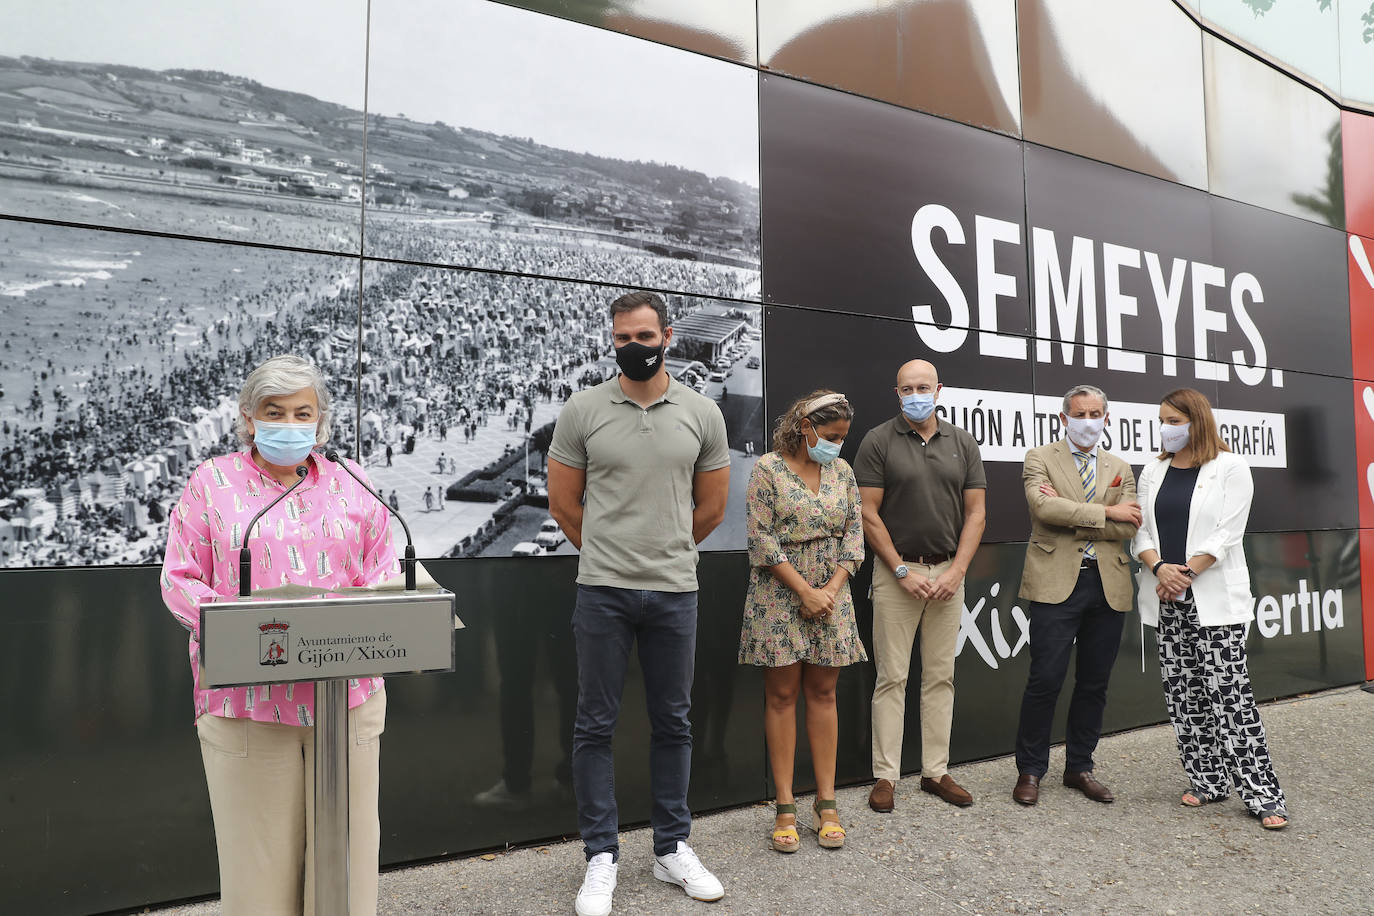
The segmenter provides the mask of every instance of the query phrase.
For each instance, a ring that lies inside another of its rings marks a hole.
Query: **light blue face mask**
[[[901,405],[903,414],[913,422],[920,423],[930,417],[935,408],[935,397],[933,393],[928,394],[914,393],[901,397]]]
[[[808,440],[807,449],[809,457],[819,464],[827,464],[835,460],[840,454],[843,444],[843,440],[837,443],[821,438],[818,433],[817,443],[813,447]]]
[[[317,423],[286,423],[255,420],[254,445],[265,461],[278,466],[289,466],[296,465],[305,460],[317,442]]]

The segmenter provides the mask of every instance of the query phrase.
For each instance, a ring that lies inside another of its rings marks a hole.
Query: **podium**
[[[315,681],[315,786],[315,912],[348,915],[348,679],[454,671],[454,630],[460,627],[454,593],[439,587],[409,591],[349,589],[333,592],[290,586],[241,598],[218,596],[200,605],[200,682],[203,687],[219,688]]]

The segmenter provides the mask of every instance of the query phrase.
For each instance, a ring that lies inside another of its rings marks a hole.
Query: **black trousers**
[[[1048,769],[1051,725],[1075,640],[1077,644],[1075,683],[1068,713],[1066,740],[1066,771],[1077,772],[1093,770],[1093,753],[1099,740],[1110,675],[1117,656],[1126,615],[1111,608],[1106,601],[1097,567],[1093,564],[1081,568],[1073,593],[1061,604],[1030,603],[1030,671],[1021,706],[1015,753],[1018,773],[1043,777]]]

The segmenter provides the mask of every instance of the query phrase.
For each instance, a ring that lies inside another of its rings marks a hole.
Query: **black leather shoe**
[[[1028,774],[1020,774],[1011,796],[1015,801],[1026,806],[1034,806],[1038,801],[1040,777]]]
[[[1114,801],[1114,795],[1106,786],[1096,780],[1091,771],[1087,771],[1074,773],[1066,771],[1063,778],[1063,784],[1067,787],[1073,788],[1080,791],[1091,800],[1103,803],[1110,803]]]

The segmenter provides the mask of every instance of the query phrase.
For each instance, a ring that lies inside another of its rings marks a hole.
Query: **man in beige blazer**
[[[1016,745],[1018,779],[1012,797],[1024,806],[1038,803],[1040,781],[1048,769],[1050,732],[1054,713],[1075,642],[1077,647],[1074,688],[1068,714],[1064,784],[1101,803],[1115,800],[1109,789],[1094,778],[1092,756],[1099,738],[1110,674],[1119,649],[1125,613],[1133,607],[1134,587],[1126,541],[1133,537],[1142,519],[1131,465],[1099,445],[1108,417],[1107,397],[1099,388],[1079,384],[1064,396],[1060,418],[1066,432],[1065,439],[1029,450],[1023,466],[1023,482],[1032,520],[1019,596],[1030,601],[1030,671],[1021,706]]]

